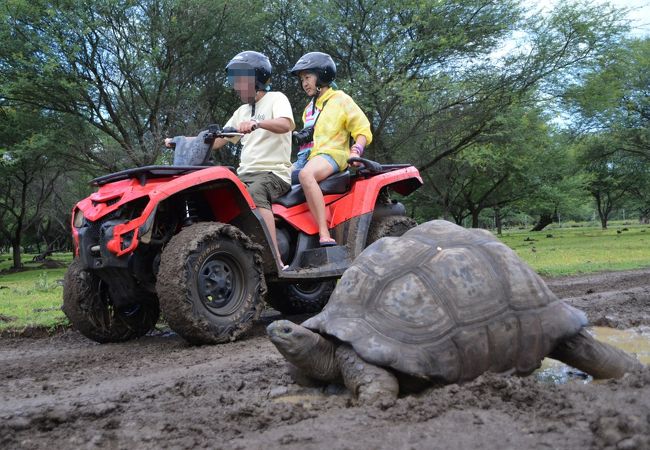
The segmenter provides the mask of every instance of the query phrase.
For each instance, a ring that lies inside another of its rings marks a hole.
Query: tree
[[[206,104],[198,101],[207,85],[206,80],[212,80],[210,96],[224,97],[225,62],[257,35],[240,29],[243,22],[255,27],[255,2],[161,0],[125,1],[102,0],[95,2],[66,1],[55,4],[41,0],[30,2],[11,2],[0,11],[0,67],[0,97],[14,104],[27,104],[81,118],[100,132],[96,145],[85,149],[87,156],[105,169],[113,171],[126,166],[152,164],[160,157],[162,139],[169,131],[196,127],[196,121],[204,125],[209,114]]]
[[[613,210],[623,204],[633,195],[635,187],[639,185],[639,180],[647,180],[650,166],[649,162],[635,155],[622,151],[612,153],[609,139],[605,136],[591,136],[582,143],[582,151],[581,160],[589,176],[587,188],[594,199],[602,228],[606,230],[609,217]]]
[[[634,199],[643,217],[646,189],[650,174],[647,169],[650,162],[650,37],[645,39],[624,41],[610,49],[573,85],[566,90],[563,98],[568,111],[572,114],[574,130],[581,138],[582,155],[581,160],[586,170],[590,175],[588,190],[594,199],[602,227],[606,228],[609,217],[613,210]]]
[[[520,201],[515,203],[514,207],[537,219],[531,231],[540,231],[558,219],[559,215],[567,217],[575,217],[590,200],[587,188],[587,177],[582,166],[577,162],[575,145],[570,134],[566,132],[551,128],[549,132],[547,144],[542,150],[537,166],[531,168],[527,182],[530,187],[530,194]]]
[[[623,30],[620,11],[581,3],[562,4],[546,17],[534,13],[528,19],[519,1],[489,2],[485,1],[407,2],[351,0],[327,1],[314,4],[277,0],[269,3],[268,9],[273,21],[268,33],[269,53],[293,62],[307,50],[320,50],[332,54],[339,67],[339,86],[354,97],[371,119],[374,142],[367,151],[368,157],[387,162],[415,161],[426,180],[439,180],[439,175],[457,165],[453,158],[474,146],[481,146],[484,136],[505,131],[498,117],[512,106],[537,101],[535,93],[579,71],[619,38]],[[517,30],[526,30],[527,44],[497,59],[494,53]],[[428,182],[422,189],[429,191],[421,196],[432,199],[445,194]],[[451,214],[448,196],[439,201],[444,215]],[[294,102],[305,103],[298,96]]]
[[[596,61],[594,67],[588,71],[579,84],[571,86],[564,95],[565,104],[572,115],[576,128],[586,134],[592,133],[609,134],[609,151],[613,153],[624,151],[650,160],[650,38],[636,40],[624,41],[619,45],[613,46],[608,52]]]
[[[16,110],[4,108],[1,112],[3,119],[0,124],[0,233],[10,243],[13,250],[13,268],[18,269],[22,267],[21,254],[21,247],[25,233],[36,228],[43,218],[43,209],[53,194],[56,181],[67,169],[62,160],[58,158],[55,149],[61,142],[71,138],[66,136],[58,117],[44,115],[37,111],[21,109]]]
[[[489,208],[493,209],[496,222],[500,222],[501,209],[512,205],[535,214],[547,213],[533,208],[534,203],[539,208],[543,202],[554,203],[552,211],[557,216],[559,191],[568,196],[575,195],[576,189],[567,190],[569,183],[567,179],[575,177],[575,173],[566,166],[570,159],[565,146],[555,137],[555,133],[546,123],[549,118],[537,108],[515,105],[494,119],[499,123],[490,126],[491,132],[483,134],[477,143],[450,157],[444,159],[431,171],[434,175],[427,179],[427,183],[436,193],[441,202],[441,207],[459,223],[469,216],[473,227],[479,227],[479,217],[482,211]]]

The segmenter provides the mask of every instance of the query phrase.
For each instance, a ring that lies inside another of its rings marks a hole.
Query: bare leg
[[[397,397],[399,392],[399,386],[398,381],[395,376],[388,371],[384,369],[366,362],[348,345],[342,345],[337,348],[335,357],[342,374],[345,385],[362,403],[370,403],[379,400],[386,399],[393,402]]]
[[[269,232],[272,242],[273,247],[275,250],[280,266],[283,267],[284,263],[282,262],[278,245],[277,240],[274,215],[272,211],[268,209],[259,207],[258,209],[267,228]]]
[[[324,158],[317,156],[308,161],[307,165],[299,172],[299,179],[301,184],[310,210],[318,226],[319,232],[320,239],[331,239],[326,220],[324,198],[318,183],[332,174],[334,170],[331,164]]]
[[[591,375],[595,378],[620,378],[627,372],[640,369],[644,366],[637,360],[625,352],[610,345],[600,342],[592,337],[584,328],[582,331],[575,336],[559,344],[549,356],[570,365]]]

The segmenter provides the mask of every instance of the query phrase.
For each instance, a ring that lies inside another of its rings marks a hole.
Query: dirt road
[[[282,359],[263,334],[264,321],[245,339],[225,346],[191,347],[175,335],[163,333],[123,344],[98,345],[71,331],[44,339],[0,338],[0,448],[226,448],[230,449],[267,448],[348,448],[352,449],[463,448],[603,448],[635,449],[650,448],[650,369],[626,376],[623,380],[591,383],[575,380],[563,385],[544,382],[534,376],[523,378],[485,375],[470,383],[450,386],[399,399],[394,406],[358,407],[345,391],[334,388],[302,388],[291,382]],[[592,323],[614,327],[646,330],[650,325],[650,269],[646,270],[547,280],[554,291],[572,304],[586,311]]]

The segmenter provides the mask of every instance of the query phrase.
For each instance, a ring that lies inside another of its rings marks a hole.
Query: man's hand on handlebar
[[[259,127],[259,122],[255,120],[249,120],[251,121],[247,121],[241,122],[238,126],[238,132],[246,134],[250,133],[255,130]]]

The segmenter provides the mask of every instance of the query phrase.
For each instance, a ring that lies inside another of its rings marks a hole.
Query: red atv
[[[307,206],[301,186],[296,185],[273,205],[282,260],[290,265],[285,271],[280,268],[270,242],[268,231],[244,185],[231,167],[205,165],[213,138],[233,136],[235,131],[212,126],[196,138],[176,138],[174,166],[149,166],[127,170],[96,178],[90,183],[99,189],[75,205],[72,215],[72,230],[76,257],[65,276],[63,310],[75,328],[89,338],[99,342],[116,342],[142,336],[155,326],[161,309],[171,328],[191,343],[199,344],[231,341],[244,333],[261,314],[265,300],[274,308],[285,314],[317,312],[325,305],[339,277],[366,246],[384,236],[399,236],[417,223],[405,216],[405,206],[389,199],[390,190],[406,196],[423,185],[418,171],[414,166],[400,164],[384,165],[358,158],[363,166],[355,172],[346,171],[332,176],[320,183],[324,195],[330,230],[338,245],[320,248],[316,224]]]

